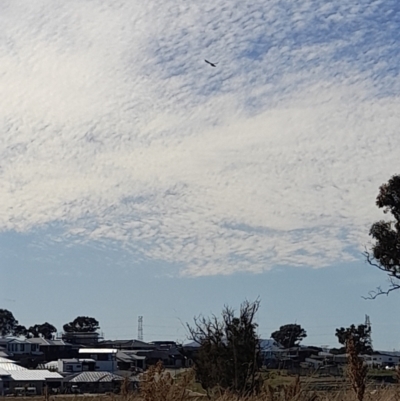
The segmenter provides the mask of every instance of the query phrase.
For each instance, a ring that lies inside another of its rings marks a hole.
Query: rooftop
[[[1,368],[0,369],[0,376],[10,376],[10,373],[7,371]]]
[[[155,344],[146,343],[146,342],[138,340],[132,339],[134,340],[108,340],[99,342],[99,345],[105,345],[109,347],[116,347],[120,349],[135,348],[141,349],[142,348],[154,348]]]
[[[51,372],[47,370],[26,370],[28,369],[21,371],[10,371],[11,378],[16,381],[44,381],[47,379],[58,379],[62,380],[63,376],[56,372]]]
[[[50,340],[39,337],[35,338],[32,338],[27,340],[28,342],[45,346],[59,346],[72,345],[68,343],[61,339]]]
[[[116,349],[108,348],[81,348],[80,350],[79,348],[79,353],[88,353],[93,354],[106,353],[110,354],[111,353],[117,353],[117,351]]]
[[[76,383],[99,382],[110,382],[118,380],[119,381],[125,379],[121,376],[120,376],[107,372],[82,372],[75,376],[71,379],[68,381],[71,383]]]

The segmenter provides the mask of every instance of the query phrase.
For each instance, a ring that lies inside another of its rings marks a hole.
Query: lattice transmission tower
[[[139,316],[138,319],[138,339],[139,341],[143,341],[143,316]]]
[[[369,315],[365,315],[365,325],[366,327],[369,331],[369,341],[372,348],[372,338],[371,333],[372,335],[372,329]]]

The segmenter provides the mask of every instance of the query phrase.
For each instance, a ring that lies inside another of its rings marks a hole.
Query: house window
[[[20,351],[23,352],[25,351],[25,344],[20,344]]]

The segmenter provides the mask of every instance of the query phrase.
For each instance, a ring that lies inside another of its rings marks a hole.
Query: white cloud
[[[398,86],[398,54],[395,43],[386,41],[395,30],[390,21],[379,20],[390,10],[390,5],[377,2],[354,5],[348,1],[330,3],[281,1],[227,4],[219,0],[196,4],[156,1],[144,6],[126,2],[43,2],[3,6],[2,19],[4,23],[0,71],[2,133],[0,137],[0,185],[2,196],[0,226],[4,230],[25,230],[60,222],[68,235],[79,240],[118,241],[142,257],[173,264],[185,275],[227,274],[238,271],[259,272],[280,264],[319,267],[353,258],[354,250],[367,241],[368,226],[380,215],[373,204],[379,185],[397,172],[398,118],[399,99],[393,94]],[[217,69],[205,65],[204,58],[219,62]]]

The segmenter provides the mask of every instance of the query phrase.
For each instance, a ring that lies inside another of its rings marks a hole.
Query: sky
[[[79,315],[96,317],[106,338],[137,339],[137,319],[143,315],[144,340],[187,340],[186,324],[198,315],[219,314],[225,304],[238,308],[243,300],[260,298],[259,333],[264,339],[284,324],[297,322],[307,330],[306,344],[337,346],[335,328],[364,322],[366,313],[371,317],[373,346],[382,349],[400,349],[400,322],[396,319],[399,293],[371,301],[363,299],[371,289],[387,285],[385,274],[365,263],[364,250],[372,245],[368,232],[372,223],[385,217],[374,204],[380,185],[399,172],[400,47],[400,5],[396,0],[324,1],[265,0],[241,1],[205,0],[198,2],[175,0],[128,1],[84,0],[5,0],[0,3],[0,125],[0,184],[2,199],[0,210],[0,307],[11,310],[21,324],[28,325],[48,321],[59,328]],[[205,58],[218,64],[214,68],[204,62]]]

